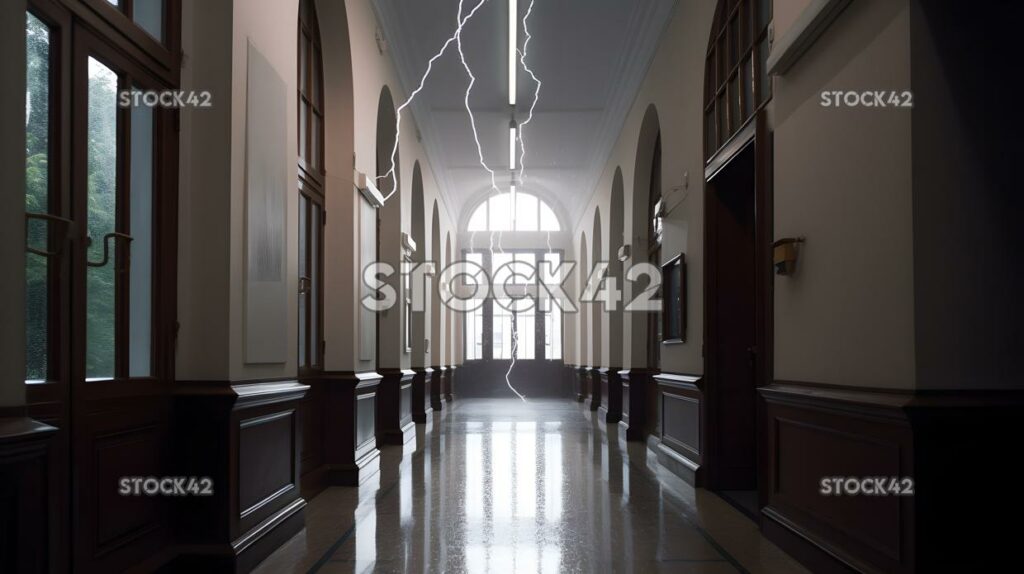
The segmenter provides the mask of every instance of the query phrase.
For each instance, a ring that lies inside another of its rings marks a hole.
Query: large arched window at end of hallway
[[[719,0],[710,37],[705,69],[704,125],[705,139],[705,160],[712,158],[755,114],[771,97],[771,82],[767,73],[767,61],[770,47],[768,30],[772,15],[772,2],[768,0]]]
[[[490,297],[471,306],[474,310],[467,313],[463,332],[465,360],[508,360],[514,357],[518,360],[562,360],[563,314],[553,302],[537,296],[535,305],[531,309],[515,310],[511,301],[499,301]],[[517,192],[492,195],[477,206],[468,220],[467,232],[533,232],[548,233],[561,231],[562,225],[553,208],[544,200],[531,193]],[[545,278],[540,272],[542,264],[548,264],[553,272],[563,261],[563,251],[559,249],[537,248],[507,248],[490,250],[490,240],[482,242],[483,246],[465,250],[463,255],[467,261],[484,269],[494,285],[509,279],[516,285],[522,285],[533,294],[543,291],[542,281],[557,284],[562,278],[559,274]],[[534,272],[529,280],[510,272],[519,264],[527,264]],[[545,245],[545,238],[541,236],[539,245]],[[513,346],[513,332],[518,343]]]
[[[298,177],[299,207],[298,366],[301,375],[323,369],[323,273],[325,186],[326,175],[324,157],[325,125],[322,52],[318,20],[314,0],[302,0],[299,7],[298,46]]]
[[[480,204],[470,217],[467,230],[471,232],[488,231],[529,231],[556,232],[562,229],[555,212],[545,201],[530,193],[518,192],[514,196],[510,193],[497,194]]]

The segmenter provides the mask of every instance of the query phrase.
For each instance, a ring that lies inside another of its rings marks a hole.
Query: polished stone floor
[[[419,425],[416,438],[403,447],[384,447],[380,472],[359,488],[330,488],[308,503],[306,528],[280,548],[256,569],[261,574],[292,572],[488,572],[505,573],[626,572],[645,573],[804,572],[797,563],[761,536],[755,525],[724,501],[708,491],[694,489],[658,466],[656,456],[644,446],[620,440],[616,424],[606,426],[573,401],[457,400],[429,425]]]

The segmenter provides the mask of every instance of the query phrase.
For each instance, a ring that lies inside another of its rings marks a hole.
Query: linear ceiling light
[[[518,129],[514,121],[510,123],[509,132],[509,162],[510,170],[514,170],[517,169],[516,164],[518,133]]]
[[[508,8],[509,12],[508,17],[509,36],[508,66],[509,84],[508,101],[510,106],[516,106],[517,82],[517,62],[518,32],[517,28],[518,20],[518,13],[517,0],[508,0]]]

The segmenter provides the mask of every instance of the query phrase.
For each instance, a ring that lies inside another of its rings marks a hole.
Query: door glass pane
[[[118,110],[116,94],[118,78],[114,71],[93,58],[88,59],[88,139],[87,143],[88,195],[88,235],[92,239],[87,252],[89,261],[98,262],[103,260],[104,248],[104,236],[115,231],[117,201],[116,194]],[[114,377],[115,346],[115,270],[118,244],[111,239],[109,259],[100,267],[89,266],[87,274],[87,308],[86,379],[105,379]]]
[[[27,14],[26,34],[27,38],[26,139],[26,171],[25,210],[30,213],[46,213],[50,211],[49,176],[49,134],[50,32],[47,26],[31,14]],[[48,378],[49,265],[45,257],[30,253],[26,257],[26,379],[30,382],[40,382]],[[37,220],[28,220],[28,245],[42,251],[49,251],[48,224]]]
[[[310,306],[311,310],[310,317],[310,338],[309,342],[310,348],[311,364],[319,365],[319,343],[320,339],[319,328],[319,304],[320,295],[319,291],[320,281],[319,251],[321,235],[321,207],[314,203],[312,207],[312,220],[310,226],[311,235],[310,242],[311,255],[310,260]]]
[[[546,203],[540,201],[540,231],[560,231],[560,226],[554,212]]]
[[[560,310],[556,307],[552,305],[552,310],[545,315],[546,321],[546,358],[550,360],[562,360],[562,315]]]
[[[308,227],[307,217],[308,201],[304,196],[299,195],[299,274],[298,335],[299,342],[298,363],[300,367],[307,366],[306,354],[307,344],[306,328],[307,320],[307,302],[308,298],[304,291],[308,269],[308,247],[307,243]]]
[[[519,231],[538,231],[538,206],[536,197],[528,194],[520,193],[517,194],[515,210],[516,214],[515,228]]]
[[[130,201],[132,241],[130,245],[130,322],[129,329],[130,339],[129,376],[134,377],[151,376],[153,257],[153,204],[155,115],[150,106],[138,106],[131,109],[131,196]]]
[[[493,322],[492,355],[493,359],[511,359],[512,322],[513,314],[505,308],[512,306],[512,302],[508,300],[503,301],[494,301],[493,306]]]
[[[512,231],[510,194],[505,193],[489,199],[489,207],[490,211],[489,218],[489,230],[494,231]]]
[[[530,360],[535,359],[536,353],[536,339],[535,308],[518,312],[516,315],[516,358],[522,360]]]
[[[132,9],[134,22],[159,41],[163,43],[163,22],[164,0],[134,0]]]

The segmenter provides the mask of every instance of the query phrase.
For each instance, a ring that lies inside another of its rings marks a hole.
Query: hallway
[[[415,439],[405,445],[382,448],[381,470],[357,489],[338,487],[328,489],[308,503],[306,529],[283,545],[254,571],[263,574],[286,572],[644,572],[799,572],[803,569],[760,534],[755,524],[712,493],[695,489],[659,467],[656,457],[641,443],[620,441],[616,425],[605,426],[580,405],[566,400],[547,400],[483,399],[455,401],[453,408],[433,417],[432,425],[418,425]]]

